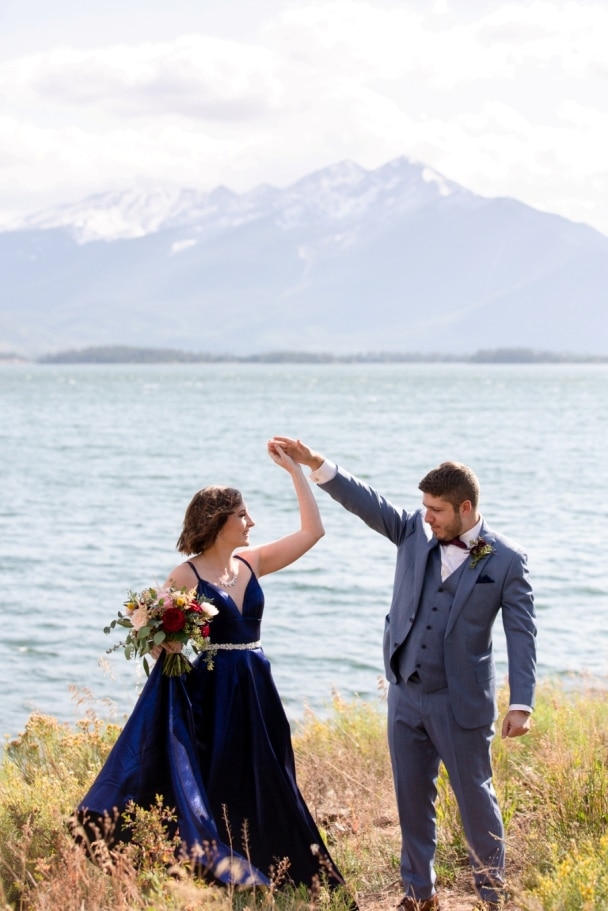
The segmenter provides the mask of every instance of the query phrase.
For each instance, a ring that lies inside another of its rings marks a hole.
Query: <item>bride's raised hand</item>
[[[312,470],[318,469],[324,461],[324,457],[319,453],[313,450],[300,440],[281,436],[275,436],[270,442],[274,445],[279,447],[296,462],[307,466]]]
[[[301,470],[299,464],[287,454],[283,448],[274,441],[272,440],[267,443],[267,449],[270,456],[276,464],[288,471],[291,474]]]

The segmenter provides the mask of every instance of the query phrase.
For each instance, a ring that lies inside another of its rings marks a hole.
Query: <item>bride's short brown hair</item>
[[[198,491],[193,497],[186,510],[182,531],[177,542],[177,550],[185,555],[200,554],[212,547],[216,540],[227,519],[243,502],[241,493],[236,489],[230,487],[214,486],[208,486]]]

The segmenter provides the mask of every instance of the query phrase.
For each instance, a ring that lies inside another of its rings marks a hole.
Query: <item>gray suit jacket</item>
[[[529,582],[526,555],[514,542],[494,532],[483,522],[480,535],[492,548],[492,553],[480,560],[474,568],[467,566],[462,573],[451,609],[444,640],[444,660],[451,706],[458,724],[468,729],[491,723],[497,718],[495,670],[492,647],[492,630],[497,614],[501,609],[507,648],[510,696],[510,704],[534,705],[536,656],[535,645],[536,628],[532,590]],[[412,628],[420,600],[428,553],[438,543],[423,520],[422,510],[409,513],[399,510],[365,483],[339,468],[336,478],[320,486],[345,508],[358,516],[374,530],[384,535],[398,547],[392,603],[385,622],[384,645],[385,672],[390,683],[397,683],[397,653]]]

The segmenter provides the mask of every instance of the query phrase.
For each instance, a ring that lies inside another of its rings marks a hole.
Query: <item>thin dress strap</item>
[[[241,556],[235,553],[234,558],[245,564],[249,569],[251,571],[252,575],[256,575],[255,574],[251,566],[247,560]]]
[[[200,582],[204,581],[200,576],[194,564],[190,561],[186,561],[187,565],[189,565],[192,569],[196,576],[199,581]]]
[[[204,582],[204,581],[199,574],[194,564],[190,561],[186,561],[186,564],[190,566],[195,574],[197,578],[200,582]],[[245,559],[237,554],[235,554],[234,557],[241,562],[243,562],[249,569],[254,576],[255,574],[251,566]]]

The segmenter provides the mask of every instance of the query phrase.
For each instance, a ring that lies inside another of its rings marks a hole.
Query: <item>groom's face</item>
[[[425,513],[424,519],[429,525],[438,541],[449,540],[460,535],[465,529],[463,515],[461,514],[462,506],[455,507],[446,499],[425,493],[422,500]]]

